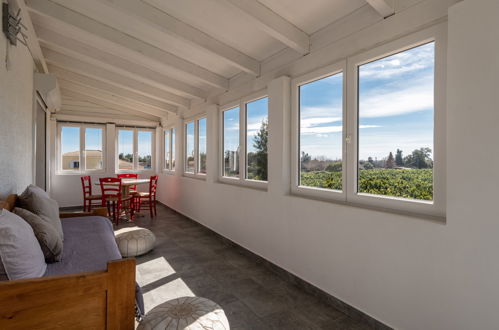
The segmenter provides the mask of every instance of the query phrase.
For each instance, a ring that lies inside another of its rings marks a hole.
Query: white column
[[[218,105],[212,104],[207,106],[206,110],[207,116],[207,159],[207,168],[206,181],[209,183],[215,183],[218,179],[218,175],[220,171],[219,165],[220,167],[219,157],[220,159],[219,148],[219,116]]]
[[[179,177],[183,175],[184,171],[184,123],[183,116],[177,116],[177,121],[175,127],[176,131],[175,144],[175,163],[176,161],[175,170],[175,176]]]
[[[155,136],[156,134],[155,142],[156,140],[155,147],[155,172],[158,176],[161,173],[164,167],[164,138],[163,127],[159,126],[156,129],[156,131]]]
[[[116,127],[114,123],[107,123],[106,126],[106,174],[110,176],[114,176],[115,171],[116,173],[117,166],[116,162],[117,158],[116,141],[117,135],[116,137],[117,132]]]
[[[269,99],[269,120],[268,153],[268,170],[269,180],[268,189],[269,193],[283,195],[289,194],[290,190],[290,117],[291,110],[290,105],[291,80],[288,76],[283,76],[270,81],[267,86],[267,90]]]

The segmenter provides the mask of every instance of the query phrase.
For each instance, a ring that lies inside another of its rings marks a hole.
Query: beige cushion
[[[30,225],[20,217],[4,209],[0,209],[0,216],[0,278],[14,280],[26,278],[34,278],[44,276],[47,267],[43,253]]]
[[[39,216],[27,210],[20,208],[14,208],[13,213],[24,219],[31,227],[40,245],[46,261],[49,262],[56,262],[61,260],[63,249],[63,242],[60,236],[50,220],[44,216]]]
[[[149,230],[144,228],[136,227],[130,227],[124,228],[115,231],[115,235],[117,244],[122,256],[125,257],[132,257],[141,255],[146,253],[153,249],[156,239],[154,234]]]
[[[45,216],[53,225],[62,239],[63,239],[63,234],[62,225],[59,216],[59,208],[58,204],[55,200],[51,199],[47,193],[40,188],[33,185],[29,185],[21,195],[19,195],[19,205],[20,207],[40,216]]]
[[[230,330],[229,323],[222,308],[212,301],[201,297],[183,297],[168,301],[155,307],[146,315],[137,328],[137,330],[163,330],[204,329],[209,330],[213,329],[220,330]]]

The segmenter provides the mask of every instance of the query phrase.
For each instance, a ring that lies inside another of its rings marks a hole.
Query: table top
[[[150,182],[150,179],[122,179],[122,185],[125,186],[129,186],[148,183]],[[106,183],[106,185],[119,185],[119,183]],[[93,184],[98,185],[100,185],[100,183],[101,182],[97,181]]]

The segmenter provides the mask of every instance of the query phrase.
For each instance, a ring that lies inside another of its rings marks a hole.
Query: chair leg
[[[153,216],[154,218],[153,209],[152,200],[149,197],[148,205],[149,203],[149,209],[151,219]]]
[[[154,213],[156,217],[157,215],[157,206],[156,208],[157,204],[155,197],[153,201],[154,205]]]

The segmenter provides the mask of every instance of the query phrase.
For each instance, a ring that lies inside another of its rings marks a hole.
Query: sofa
[[[103,216],[107,214],[106,209],[98,209],[87,213],[60,213],[60,220],[64,237],[62,257],[58,262],[47,263],[45,273],[39,278],[18,279],[0,282],[0,305],[4,307],[0,311],[0,329],[28,328],[75,328],[132,329],[134,325],[134,316],[140,316],[143,312],[143,301],[140,289],[135,282],[135,259],[123,259],[117,246],[111,222]],[[6,201],[0,202],[0,209],[13,210],[18,203],[17,195],[10,195]]]

